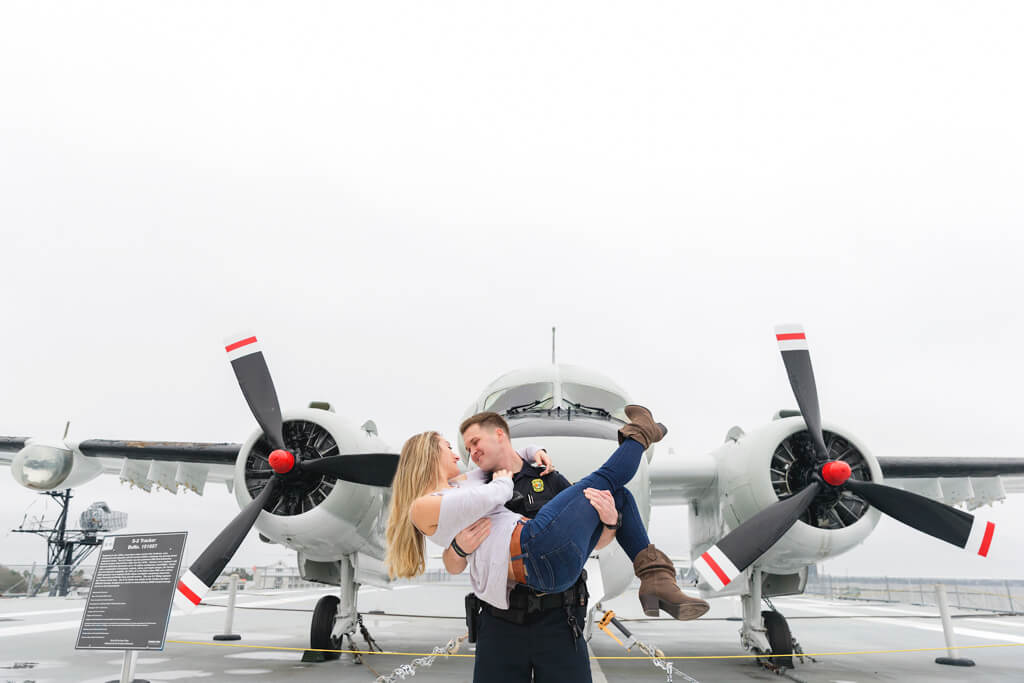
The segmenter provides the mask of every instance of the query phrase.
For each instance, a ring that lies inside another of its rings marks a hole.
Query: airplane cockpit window
[[[502,389],[494,392],[485,399],[482,410],[503,413],[510,411],[519,412],[533,410],[550,410],[553,406],[553,384],[548,382],[519,385]]]
[[[626,403],[624,398],[612,392],[592,386],[572,383],[562,383],[562,408],[570,408],[583,414],[589,414],[600,417],[610,417],[627,422],[624,410]]]

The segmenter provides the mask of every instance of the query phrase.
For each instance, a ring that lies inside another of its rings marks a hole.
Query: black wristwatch
[[[617,530],[621,528],[622,522],[622,516],[621,512],[617,512],[617,517],[616,524],[612,525],[602,522],[603,526],[608,529]]]
[[[450,545],[453,550],[459,557],[463,558],[467,558],[470,554],[463,550],[457,543],[454,538]],[[621,521],[621,512],[620,514],[620,523]]]

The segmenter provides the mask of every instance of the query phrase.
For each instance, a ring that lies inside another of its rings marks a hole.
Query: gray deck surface
[[[168,640],[201,641],[198,645],[168,643],[165,652],[141,653],[136,677],[153,681],[374,681],[372,670],[347,659],[316,664],[302,664],[300,652],[216,646],[211,636],[223,629],[223,607],[201,607],[192,615],[172,615]],[[0,683],[12,681],[99,683],[119,677],[121,653],[75,651],[74,644],[84,599],[37,598],[0,600]],[[810,682],[887,681],[1024,681],[1024,646],[961,650],[960,656],[973,658],[978,666],[969,669],[936,665],[933,660],[945,652],[881,653],[817,657],[818,661],[800,664],[783,679],[758,667],[750,660],[682,660],[675,663],[697,681],[800,680]],[[776,607],[787,616],[794,634],[808,653],[943,647],[941,625],[932,608],[895,604],[819,600],[802,597],[775,600]],[[386,615],[368,615],[365,622],[384,650],[425,652],[465,632],[460,610],[466,586],[441,584],[400,587],[396,590],[363,589],[360,594],[360,611],[383,610]],[[308,645],[310,612],[317,597],[330,591],[239,593],[239,605],[234,630],[244,637],[238,644],[301,648]],[[665,619],[626,622],[639,639],[658,646],[669,656],[743,655],[738,642],[737,600],[715,600],[711,613],[701,620],[686,623]],[[958,645],[1024,645],[1024,617],[1001,617],[967,612],[954,620]],[[594,663],[594,681],[664,681],[666,676],[647,661],[602,660]],[[413,681],[470,681],[473,661],[468,658],[437,659],[432,667],[419,670]],[[622,656],[626,651],[599,630],[590,644],[594,656]],[[376,655],[367,662],[381,674],[411,660],[411,656]],[[634,595],[607,604],[626,620],[642,616]],[[224,603],[225,595],[215,593],[209,602]],[[472,654],[472,645],[460,651]]]

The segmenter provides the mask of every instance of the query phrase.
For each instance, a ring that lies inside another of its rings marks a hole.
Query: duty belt
[[[565,591],[558,593],[537,593],[525,587],[518,587],[509,594],[509,608],[505,610],[499,609],[484,603],[484,608],[494,617],[517,624],[522,624],[528,615],[544,612],[555,608],[568,607],[583,607],[587,605],[588,593],[586,586],[586,572],[584,571],[579,580],[571,587]]]

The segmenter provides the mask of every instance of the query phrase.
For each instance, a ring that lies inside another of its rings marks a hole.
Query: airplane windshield
[[[489,395],[484,402],[483,410],[501,413],[511,412],[513,413],[531,410],[548,410],[552,408],[553,400],[553,384],[548,382],[519,385],[498,390]]]
[[[627,421],[624,411],[626,403],[624,398],[606,390],[591,386],[572,383],[563,383],[562,386],[564,407],[571,407],[582,412],[590,412],[596,415],[607,416],[623,421]]]

